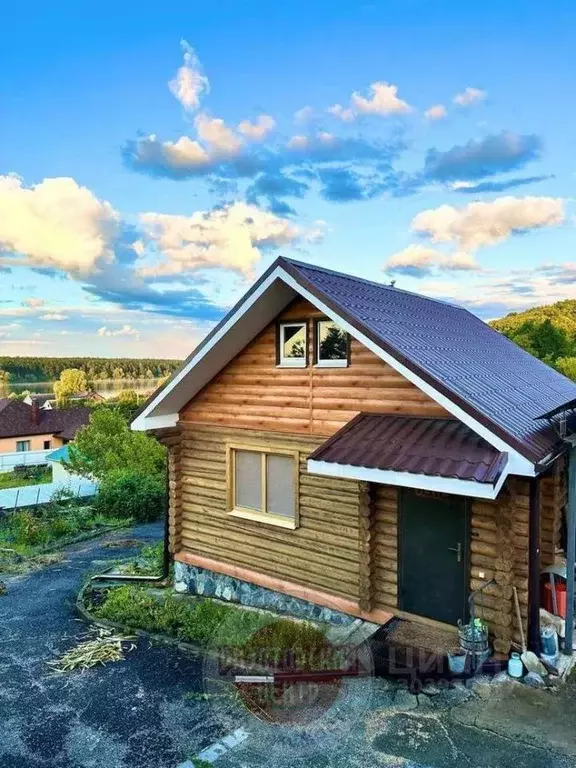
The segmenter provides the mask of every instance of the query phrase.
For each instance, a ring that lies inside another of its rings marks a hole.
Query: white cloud
[[[463,91],[455,95],[453,99],[453,103],[465,107],[473,105],[473,104],[484,100],[487,96],[487,91],[472,87],[466,87]]]
[[[123,326],[115,329],[112,329],[105,326],[98,329],[97,334],[100,337],[132,337],[137,341],[139,338],[139,331],[127,324]]]
[[[63,321],[69,318],[68,316],[61,313],[48,313],[41,316],[40,319],[48,321]]]
[[[447,114],[446,108],[440,104],[431,106],[428,110],[425,111],[425,117],[430,120],[437,120],[445,118]]]
[[[488,202],[475,202],[458,209],[448,205],[423,211],[413,219],[411,226],[414,231],[424,234],[434,242],[447,242],[454,243],[460,252],[473,251],[482,246],[492,246],[507,239],[511,234],[539,228],[560,225],[564,220],[564,202],[561,198],[539,197],[530,197],[518,198],[507,196]]]
[[[291,137],[286,146],[290,149],[302,150],[308,148],[310,141],[306,136],[302,135],[296,135]]]
[[[335,117],[345,122],[352,122],[355,118],[355,114],[351,108],[346,108],[340,104],[334,104],[333,106],[329,107],[327,111]]]
[[[140,152],[145,161],[154,158],[162,159],[176,169],[183,168],[208,166],[211,161],[211,157],[198,141],[193,140],[186,136],[182,136],[175,142],[162,142],[153,134],[139,142]]]
[[[44,306],[46,300],[39,298],[31,297],[23,300],[23,305],[24,305],[32,309],[37,308]]]
[[[275,119],[268,115],[263,114],[258,116],[254,123],[246,120],[239,123],[237,130],[247,138],[256,141],[262,141],[267,135],[273,131],[276,125]]]
[[[171,92],[180,103],[186,111],[192,111],[198,108],[201,98],[204,93],[209,91],[209,82],[207,77],[202,74],[199,62],[192,47],[185,40],[181,40],[181,45],[183,52],[184,64],[178,70],[174,79],[169,82],[169,88]]]
[[[412,109],[407,102],[397,97],[398,86],[384,82],[376,82],[371,84],[370,88],[371,96],[367,98],[363,97],[357,92],[353,93],[351,99],[353,108],[360,114],[372,114],[384,116],[395,114],[402,114],[410,112]]]
[[[199,138],[208,144],[213,151],[217,156],[228,155],[234,155],[238,153],[242,145],[240,141],[231,128],[229,128],[221,118],[212,118],[201,112],[195,119],[195,125],[197,132]]]
[[[81,274],[93,273],[100,265],[114,261],[113,244],[120,232],[121,217],[108,202],[99,200],[90,190],[77,184],[73,179],[63,177],[46,179],[36,185],[26,187],[22,179],[15,175],[0,176],[0,262],[18,263],[29,266],[50,267]]]
[[[305,106],[295,112],[293,116],[295,122],[300,123],[306,123],[314,117],[315,113],[315,109],[310,106]]]
[[[190,216],[170,215],[155,213],[142,214],[140,218],[149,241],[155,244],[163,258],[157,265],[142,267],[141,272],[144,277],[184,273],[206,268],[223,268],[244,276],[251,276],[261,256],[259,249],[293,243],[306,234],[289,221],[252,205],[239,202],[208,212],[197,212]]]
[[[450,271],[465,271],[478,270],[479,266],[472,256],[460,253],[448,254],[420,244],[413,244],[393,255],[386,263],[385,270],[393,272],[397,272],[415,276],[429,274],[435,270]]]

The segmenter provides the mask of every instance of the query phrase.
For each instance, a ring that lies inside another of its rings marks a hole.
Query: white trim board
[[[473,481],[403,472],[362,467],[312,460],[308,460],[307,469],[308,473],[337,478],[348,479],[450,494],[492,500],[496,499],[509,473],[508,466],[504,469],[498,481],[495,485]]]
[[[535,465],[444,395],[358,330],[304,287],[281,267],[277,266],[255,291],[246,297],[234,313],[207,344],[198,352],[151,402],[132,424],[134,430],[143,430],[176,426],[178,419],[178,412],[216,373],[205,381],[195,381],[186,394],[180,399],[181,403],[175,411],[167,414],[153,414],[154,410],[163,402],[188,375],[197,366],[201,363],[230,330],[235,326],[278,280],[307,300],[390,366],[460,421],[499,451],[508,454],[508,473],[524,476],[535,477]],[[260,329],[246,338],[240,348],[223,358],[219,365],[218,372],[261,330],[275,318],[264,316]],[[283,306],[277,306],[276,315],[282,310]]]

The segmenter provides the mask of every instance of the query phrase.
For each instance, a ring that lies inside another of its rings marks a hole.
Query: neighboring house
[[[89,407],[74,407],[59,409],[55,407],[46,408],[34,398],[30,403],[15,399],[5,398],[0,400],[0,456],[5,454],[52,450],[72,440],[80,427],[88,424],[91,411]]]
[[[576,385],[516,346],[465,309],[437,300],[280,257],[137,414],[132,428],[151,431],[170,448],[170,541],[178,582],[205,594],[207,590],[261,605],[285,604],[291,611],[320,606],[385,624],[393,615],[452,625],[467,618],[469,594],[493,580],[481,599],[496,651],[506,653],[517,636],[512,586],[517,588],[533,646],[538,637],[540,568],[554,562],[566,496],[565,449],[557,431],[575,429]]]

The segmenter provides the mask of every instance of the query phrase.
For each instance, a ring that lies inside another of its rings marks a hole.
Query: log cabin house
[[[497,652],[506,653],[519,638],[514,614],[513,587],[517,587],[532,646],[538,641],[540,569],[554,562],[566,499],[566,450],[558,431],[573,428],[576,385],[522,350],[462,307],[280,257],[137,414],[132,428],[150,431],[169,446],[169,539],[179,582],[198,592],[297,612],[308,605],[316,616],[347,615],[386,624],[393,616],[450,626],[467,619],[470,594],[483,587],[482,608]]]

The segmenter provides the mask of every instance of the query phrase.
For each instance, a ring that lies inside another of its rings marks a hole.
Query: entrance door
[[[466,620],[467,615],[469,544],[468,506],[467,499],[423,491],[403,489],[400,495],[399,546],[399,606],[402,610],[450,624],[456,624],[458,619]]]

